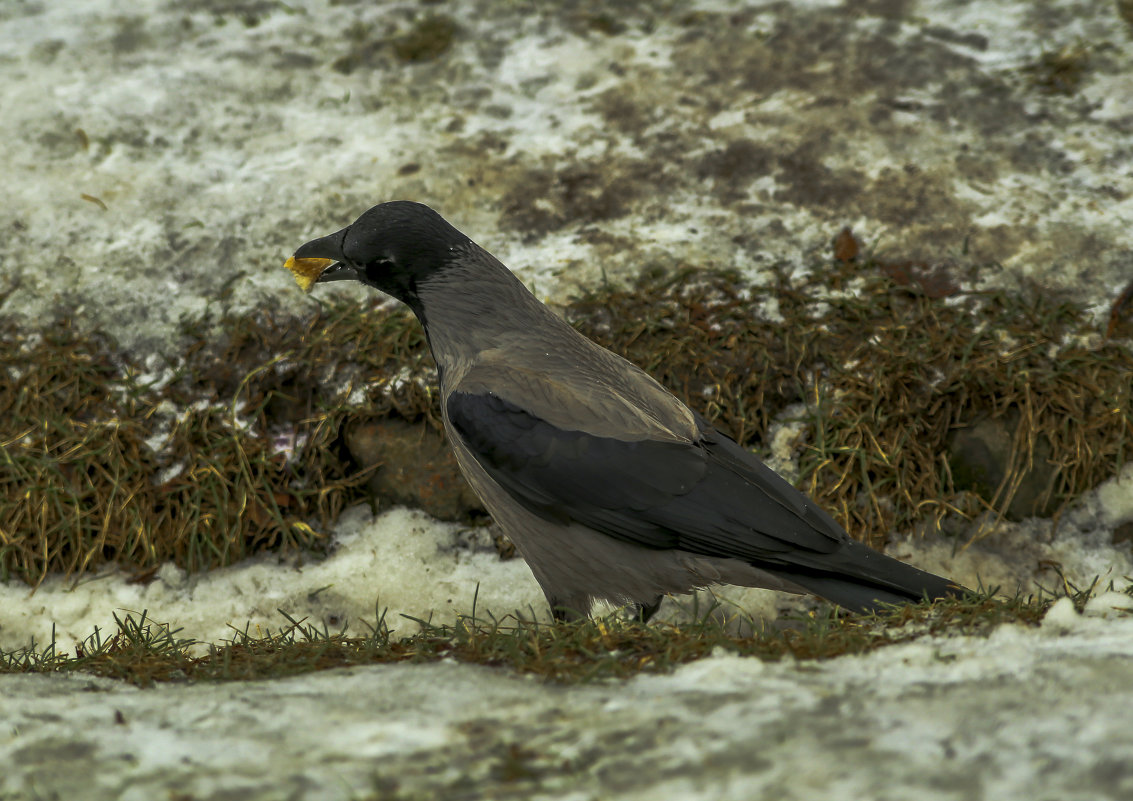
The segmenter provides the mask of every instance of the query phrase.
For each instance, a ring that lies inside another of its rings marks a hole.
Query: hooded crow
[[[504,265],[424,204],[397,200],[375,206],[344,229],[302,245],[286,264],[306,291],[316,283],[353,279],[407,303],[422,324],[438,368],[444,425],[463,474],[532,569],[557,619],[588,615],[594,599],[637,606],[646,621],[665,595],[721,583],[814,594],[854,612],[963,593],[959,584],[900,562],[851,539],[828,514],[743,448],[718,431],[638,367],[584,337],[534,297]]]

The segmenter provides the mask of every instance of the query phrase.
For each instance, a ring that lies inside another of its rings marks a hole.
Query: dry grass
[[[894,267],[842,257],[817,267],[808,281],[750,288],[735,275],[689,271],[673,275],[644,274],[633,287],[592,293],[571,302],[565,312],[580,330],[645,367],[701,412],[747,445],[761,445],[771,422],[791,403],[805,402],[808,419],[799,483],[832,511],[854,536],[877,544],[892,530],[937,528],[948,518],[1007,508],[1015,481],[1046,444],[1052,455],[1050,495],[1064,503],[1118,471],[1133,440],[1133,357],[1126,343],[1099,340],[1090,349],[1077,344],[1095,325],[1084,309],[1052,299],[1036,289],[954,297],[946,303],[915,282],[893,279]],[[266,312],[199,323],[184,330],[187,352],[158,380],[107,339],[57,322],[30,335],[1,320],[0,376],[0,519],[0,580],[16,577],[35,585],[51,572],[75,576],[115,564],[144,578],[169,560],[193,571],[223,565],[265,548],[317,549],[342,508],[364,497],[364,476],[345,451],[341,432],[347,419],[393,416],[440,428],[430,360],[420,329],[409,313],[378,308],[376,299],[368,305],[347,301],[323,307],[302,322]],[[946,459],[951,434],[982,417],[1020,416],[1009,478],[988,498],[955,484]],[[783,320],[769,324],[751,312],[757,299],[773,299]]]
[[[318,548],[343,507],[357,498],[365,477],[341,455],[340,431],[347,412],[345,399],[330,393],[323,381],[349,380],[332,369],[342,361],[336,343],[380,344],[365,352],[392,371],[406,349],[417,353],[419,340],[406,319],[399,328],[383,314],[340,310],[339,314],[315,315],[304,329],[270,315],[224,320],[214,346],[206,332],[185,332],[194,344],[180,363],[168,366],[173,378],[156,382],[103,338],[80,334],[67,324],[35,335],[20,335],[9,325],[4,334],[11,345],[0,354],[0,371],[10,378],[0,386],[0,463],[0,580],[15,576],[35,585],[49,573],[77,575],[114,563],[141,575],[169,560],[193,571],[228,564],[263,549]],[[410,387],[372,405],[376,414],[429,403],[427,390]],[[373,360],[348,371],[376,369]]]
[[[688,272],[675,276],[645,277],[630,289],[585,297],[569,309],[580,330],[641,364],[743,444],[760,446],[771,421],[788,403],[806,402],[808,431],[801,464],[801,487],[829,508],[854,537],[880,545],[891,530],[937,530],[949,514],[969,518],[987,510],[1006,510],[1020,478],[1033,463],[1040,443],[1052,454],[1048,494],[1056,507],[1115,474],[1127,460],[1133,437],[1133,355],[1125,344],[1104,341],[1089,349],[1075,343],[1090,334],[1094,324],[1082,308],[1047,297],[1037,289],[958,296],[946,303],[913,285],[899,286],[883,275],[876,264],[836,264],[803,283],[749,288],[731,276]],[[1010,414],[1020,415],[1006,480],[987,497],[954,484],[947,458],[952,433],[984,419]],[[754,318],[749,309],[757,299],[774,298],[784,321],[773,325]]]
[[[983,594],[903,607],[872,616],[845,616],[832,609],[758,629],[753,636],[737,636],[708,613],[694,623],[641,625],[618,616],[572,623],[543,624],[514,614],[499,620],[465,615],[444,626],[414,619],[402,622],[417,633],[400,635],[379,615],[368,637],[348,637],[294,620],[281,611],[288,623],[276,632],[259,635],[237,630],[228,643],[209,646],[204,656],[194,656],[198,645],[167,626],[142,616],[116,617],[116,632],[107,635],[97,630],[70,654],[60,650],[55,642],[0,654],[0,673],[81,672],[124,680],[143,687],[165,682],[245,680],[282,677],[353,665],[433,662],[445,659],[507,669],[552,681],[570,684],[663,672],[721,651],[771,661],[787,658],[814,660],[863,653],[928,636],[964,634],[984,637],[1004,622],[1036,627],[1054,599],[1019,598],[1003,601]],[[1071,593],[1079,609],[1090,595],[1089,590]]]

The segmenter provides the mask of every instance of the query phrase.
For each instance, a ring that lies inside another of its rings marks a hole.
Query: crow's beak
[[[303,291],[309,292],[315,283],[342,280],[358,279],[358,269],[346,261],[342,251],[342,246],[348,229],[343,229],[330,235],[306,243],[296,250],[294,255],[283,265],[292,272]]]
[[[345,280],[358,280],[360,276],[358,268],[351,264],[344,262],[334,262],[325,268],[317,278],[316,282],[321,283]]]

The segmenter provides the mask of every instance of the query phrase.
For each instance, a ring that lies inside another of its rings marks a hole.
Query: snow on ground
[[[170,796],[205,799],[378,798],[678,799],[682,801],[880,799],[930,801],[1115,801],[1133,796],[1133,732],[1126,712],[1133,707],[1133,618],[1086,615],[1055,606],[1040,630],[1003,626],[988,639],[933,639],[822,663],[764,663],[722,652],[666,675],[643,676],[624,682],[564,688],[497,671],[448,663],[367,667],[272,681],[164,687],[148,691],[83,676],[2,676],[0,722],[0,797],[145,800]]]
[[[303,563],[262,556],[231,567],[193,575],[167,564],[149,584],[128,583],[116,574],[70,582],[54,576],[34,591],[21,584],[0,585],[0,648],[10,649],[28,644],[31,637],[40,643],[49,642],[53,625],[60,646],[69,649],[97,627],[114,632],[113,614],[148,612],[149,619],[183,628],[180,635],[211,643],[233,638],[232,626],[274,631],[287,623],[277,609],[334,631],[347,624],[350,634],[364,635],[367,631],[364,621],[375,622],[378,609],[388,610],[387,619],[392,628],[417,626],[399,618],[403,614],[450,623],[456,612],[472,612],[473,599],[478,597],[478,608],[503,612],[543,607],[541,592],[523,561],[501,562],[493,549],[476,552],[454,547],[455,527],[410,510],[394,509],[374,519],[366,507],[357,507],[345,513],[336,527],[334,554],[323,560]]]
[[[432,204],[550,297],[605,279],[626,279],[648,264],[734,267],[760,278],[772,264],[800,267],[845,224],[889,256],[982,263],[985,282],[1010,284],[1026,276],[1103,306],[1127,281],[1133,179],[1128,111],[1133,93],[1127,26],[1112,5],[1089,0],[841,4],[822,1],[760,7],[734,2],[582,8],[547,6],[538,12],[481,0],[445,4],[305,2],[280,3],[144,0],[125,9],[112,0],[75,3],[13,0],[0,6],[0,100],[9,134],[0,140],[4,179],[1,249],[0,311],[33,321],[62,305],[80,325],[99,325],[132,349],[169,351],[181,318],[278,302],[298,311],[307,303],[279,266],[298,244],[343,225],[377,201],[408,197]],[[450,48],[429,62],[399,61],[396,48],[428,14],[447,16],[455,25]],[[1064,93],[1046,90],[1033,68],[1044,52],[1089,47],[1081,79]]]

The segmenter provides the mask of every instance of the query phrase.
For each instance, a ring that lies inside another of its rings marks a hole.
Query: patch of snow
[[[230,567],[190,576],[171,564],[161,568],[149,584],[129,583],[117,574],[86,578],[77,583],[50,576],[34,591],[19,583],[0,584],[0,648],[11,650],[32,641],[49,642],[53,626],[60,646],[69,650],[97,627],[114,631],[113,614],[148,612],[150,619],[182,627],[181,636],[217,643],[232,637],[232,626],[272,631],[287,623],[278,610],[335,631],[344,626],[349,634],[364,635],[383,609],[390,627],[411,632],[417,628],[402,615],[451,623],[457,612],[471,613],[474,597],[479,611],[489,610],[501,616],[517,610],[528,616],[544,612],[546,601],[523,561],[500,561],[495,553],[460,551],[450,546],[458,526],[435,521],[418,512],[394,508],[373,519],[367,507],[356,507],[343,514],[335,531],[335,551],[323,561],[304,563],[276,557],[258,557]]]
[[[521,679],[506,671],[447,663],[390,665],[338,670],[272,681],[162,686],[149,691],[80,675],[0,677],[5,726],[0,733],[0,793],[103,799],[163,797],[173,792],[202,797],[238,795],[251,801],[291,796],[344,800],[397,789],[405,797],[519,797],[563,801],[587,798],[824,801],[834,798],[1029,801],[1038,798],[1120,801],[1133,789],[1126,758],[1133,743],[1125,711],[1133,705],[1133,618],[1079,618],[1068,630],[1003,626],[989,638],[933,638],[821,663],[763,662],[721,650],[666,675],[642,675],[624,682],[565,687]]]

